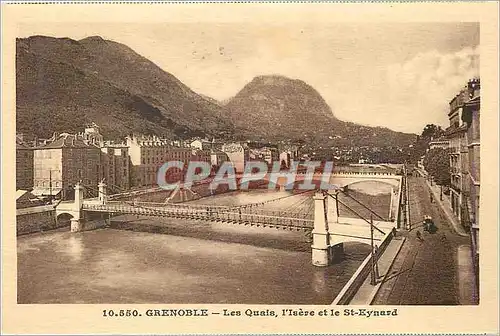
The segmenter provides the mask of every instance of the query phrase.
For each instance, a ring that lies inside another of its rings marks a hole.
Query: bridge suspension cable
[[[305,197],[303,198],[301,198],[295,202],[284,209],[279,211],[279,215],[297,215],[302,212],[303,214],[303,210],[302,208],[303,204],[307,203],[308,200],[309,202],[309,198]],[[289,209],[296,209],[293,211],[289,211]]]
[[[325,194],[333,198],[338,202],[344,206],[360,218],[367,222],[369,224],[373,226],[376,230],[385,235],[385,232],[380,229],[375,225],[371,222],[362,216],[354,210],[341,201],[340,201],[336,195],[333,195],[325,191],[324,192]]]
[[[371,213],[378,217],[380,219],[384,221],[388,220],[387,219],[382,217],[382,216],[378,214],[373,210],[371,209],[360,201],[353,197],[349,192],[345,191],[343,194],[352,199],[359,204],[369,211]]]
[[[244,208],[256,206],[261,206],[268,203],[279,201],[284,199],[302,194],[313,191],[311,190],[306,190],[297,193],[293,193],[289,195],[284,196],[265,201],[254,203],[249,203],[247,204],[230,207],[229,208],[231,209]]]

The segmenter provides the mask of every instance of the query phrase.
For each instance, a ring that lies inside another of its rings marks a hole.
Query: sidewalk
[[[349,305],[370,305],[372,302],[381,286],[387,277],[394,261],[405,241],[405,238],[400,236],[396,236],[391,241],[384,252],[380,257],[378,261],[379,275],[378,283],[375,285],[371,285],[371,276],[369,274],[353,298],[349,303]]]
[[[446,216],[448,220],[452,225],[453,228],[456,233],[462,236],[468,236],[468,235],[453,213],[452,207],[448,197],[444,196],[442,201],[440,199],[441,191],[439,186],[435,185],[431,185],[427,179],[428,173],[424,171],[423,172],[420,168],[416,168],[425,179],[426,184],[430,192],[432,192],[434,200],[439,206]]]

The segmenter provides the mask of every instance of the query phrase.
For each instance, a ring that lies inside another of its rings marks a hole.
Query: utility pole
[[[371,252],[371,285],[376,285],[378,276],[376,271],[377,269],[376,260],[377,256],[375,252],[374,241],[374,230],[373,219],[373,215],[370,215],[370,232]]]

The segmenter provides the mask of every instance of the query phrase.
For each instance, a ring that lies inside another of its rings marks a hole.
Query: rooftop
[[[75,135],[66,133],[62,133],[53,141],[39,148],[40,149],[46,149],[69,148],[97,148],[97,146],[92,144],[87,143],[80,135]]]

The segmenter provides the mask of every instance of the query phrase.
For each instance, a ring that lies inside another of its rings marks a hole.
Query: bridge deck
[[[314,220],[306,218],[289,217],[286,213],[277,211],[258,211],[249,213],[241,210],[222,209],[213,207],[206,207],[194,208],[166,205],[155,207],[142,207],[137,205],[119,204],[115,204],[102,205],[98,204],[83,204],[83,211],[104,212],[115,214],[130,214],[167,217],[186,219],[192,219],[212,221],[229,222],[244,224],[259,224],[269,226],[278,226],[309,230],[313,228]]]

